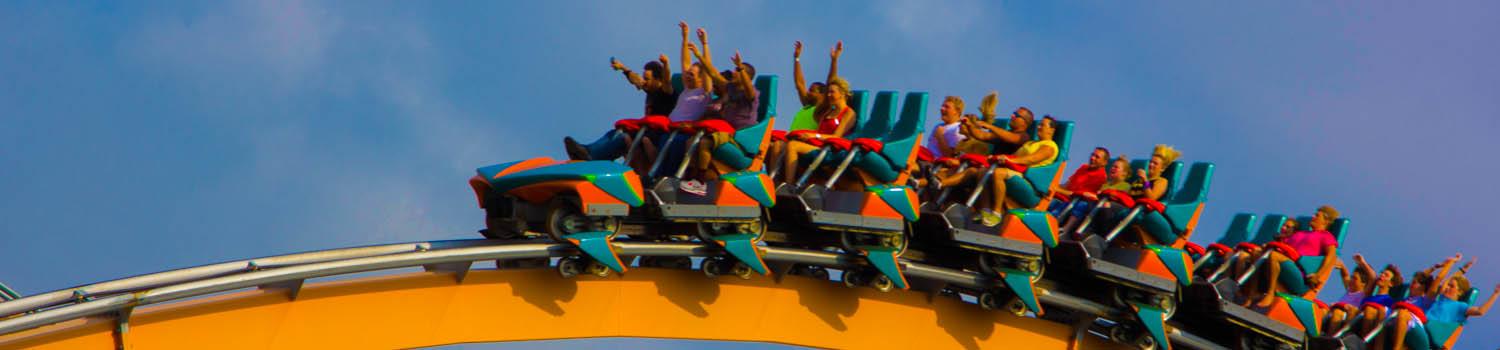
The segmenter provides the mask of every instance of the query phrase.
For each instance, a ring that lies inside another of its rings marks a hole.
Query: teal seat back
[[[1216,243],[1232,247],[1240,243],[1247,242],[1251,239],[1254,225],[1257,218],[1256,214],[1246,213],[1237,213],[1233,218],[1225,233]]]
[[[1279,234],[1281,226],[1289,219],[1287,216],[1279,214],[1268,214],[1260,226],[1260,228],[1249,242],[1256,244],[1264,244],[1273,240]]]
[[[1074,127],[1074,122],[1068,121],[1057,121],[1056,129],[1053,136],[1053,140],[1057,145],[1057,158],[1052,164],[1042,167],[1030,168],[1022,175],[1031,183],[1033,190],[1039,194],[1047,194],[1053,181],[1058,176],[1059,170],[1067,160],[1067,156],[1070,148],[1071,138]]]
[[[855,90],[850,93],[847,100],[847,104],[856,114],[855,125],[850,129],[850,133],[858,130],[866,124],[869,118],[869,107],[871,100],[871,93],[866,90]]]
[[[745,155],[754,155],[760,152],[763,141],[770,130],[775,109],[776,101],[775,89],[777,84],[777,75],[763,75],[755,78],[755,87],[758,91],[759,107],[757,117],[758,123],[736,131],[733,136],[734,141]]]
[[[915,147],[920,140],[923,132],[928,99],[928,94],[924,92],[911,92],[906,95],[903,103],[901,116],[888,135],[882,141],[884,145],[881,153],[894,169],[904,169],[907,162],[914,156]]]
[[[895,112],[897,108],[897,99],[898,93],[893,91],[881,91],[875,95],[873,107],[867,117],[863,117],[853,133],[847,134],[849,140],[860,138],[882,139],[889,134],[895,121]]]
[[[756,78],[754,83],[755,87],[758,91],[759,107],[757,118],[758,121],[765,121],[774,116],[777,103],[777,98],[776,89],[778,82],[778,77],[775,75],[761,75]]]
[[[673,73],[673,74],[670,80],[673,87],[675,93],[679,93],[684,90],[684,86],[681,73]]]
[[[1164,203],[1166,207],[1163,213],[1172,224],[1175,232],[1186,232],[1188,223],[1192,221],[1193,216],[1199,214],[1199,206],[1206,202],[1214,170],[1214,164],[1207,162],[1196,162],[1190,168],[1185,182],[1180,186],[1175,194],[1169,196]]]

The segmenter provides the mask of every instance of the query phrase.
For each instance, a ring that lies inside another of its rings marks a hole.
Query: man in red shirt
[[[1071,195],[1077,192],[1098,192],[1102,186],[1107,180],[1106,168],[1110,157],[1109,151],[1103,147],[1097,147],[1091,154],[1087,163],[1079,167],[1067,181],[1057,192],[1064,195]]]
[[[1060,188],[1054,189],[1055,193],[1063,195],[1063,197],[1070,196],[1076,193],[1096,193],[1108,180],[1106,169],[1110,158],[1108,149],[1101,147],[1096,147],[1090,155],[1088,163],[1079,167]],[[1049,206],[1049,210],[1054,216],[1061,217],[1063,213],[1061,212],[1067,205],[1069,201],[1061,200],[1053,200]]]

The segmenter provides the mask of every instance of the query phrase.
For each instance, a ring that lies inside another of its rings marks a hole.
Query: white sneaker
[[[679,187],[682,191],[699,196],[703,196],[707,194],[707,186],[703,182],[696,180],[687,180],[681,182]]]

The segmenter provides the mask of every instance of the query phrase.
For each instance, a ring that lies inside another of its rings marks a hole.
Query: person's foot
[[[570,137],[565,137],[564,140],[566,152],[570,159],[575,160],[591,160],[590,154],[587,148]]]
[[[996,226],[1000,224],[1002,220],[1002,216],[998,213],[994,211],[990,210],[980,210],[981,222],[982,225],[991,227]]]
[[[1275,298],[1274,293],[1267,293],[1260,301],[1256,303],[1256,306],[1260,308],[1268,308],[1274,304]]]
[[[679,186],[682,191],[699,196],[703,196],[707,194],[706,188],[707,190],[706,184],[697,180],[688,180],[680,182]]]

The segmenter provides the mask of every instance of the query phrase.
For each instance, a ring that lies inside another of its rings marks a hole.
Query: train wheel
[[[723,261],[715,257],[703,259],[699,269],[709,278],[717,278],[721,273]]]
[[[586,269],[588,273],[592,274],[598,277],[607,277],[611,270],[606,266],[600,263],[591,261],[587,265]]]
[[[732,274],[742,279],[746,279],[747,280],[753,277],[754,271],[747,265],[741,262],[735,262],[730,271]]]
[[[841,279],[843,284],[847,287],[854,288],[865,284],[864,279],[862,273],[856,270],[850,270],[844,272]]]
[[[1031,273],[1030,280],[1034,283],[1041,280],[1046,268],[1044,263],[1039,259],[1031,259],[1022,264],[1022,269]]]
[[[995,310],[1001,308],[1002,306],[1000,302],[1001,297],[994,291],[988,291],[988,290],[979,294],[977,301],[982,308],[986,310]]]
[[[1150,335],[1144,332],[1140,333],[1131,344],[1136,348],[1142,350],[1152,350],[1156,349],[1156,339]]]
[[[1027,310],[1026,306],[1022,300],[1018,297],[1014,297],[1009,299],[1005,305],[1005,310],[1013,315],[1020,317],[1025,315]]]
[[[1113,325],[1108,330],[1109,339],[1117,343],[1126,344],[1130,343],[1134,332],[1124,323]]]
[[[610,233],[609,240],[615,239],[619,232],[620,226],[620,219],[616,217],[595,217],[586,215],[582,210],[578,198],[570,196],[559,196],[549,201],[545,224],[546,233],[554,240],[560,242],[564,241],[563,235],[592,231],[605,231]]]
[[[883,292],[887,292],[891,291],[894,287],[894,282],[888,277],[883,274],[880,274],[875,276],[871,282],[871,286],[877,290]]]
[[[830,276],[828,270],[819,266],[808,266],[807,274],[806,275],[813,278],[826,281],[830,279]]]
[[[564,278],[575,278],[581,271],[581,263],[577,257],[568,257],[559,260],[556,269],[560,276]]]

